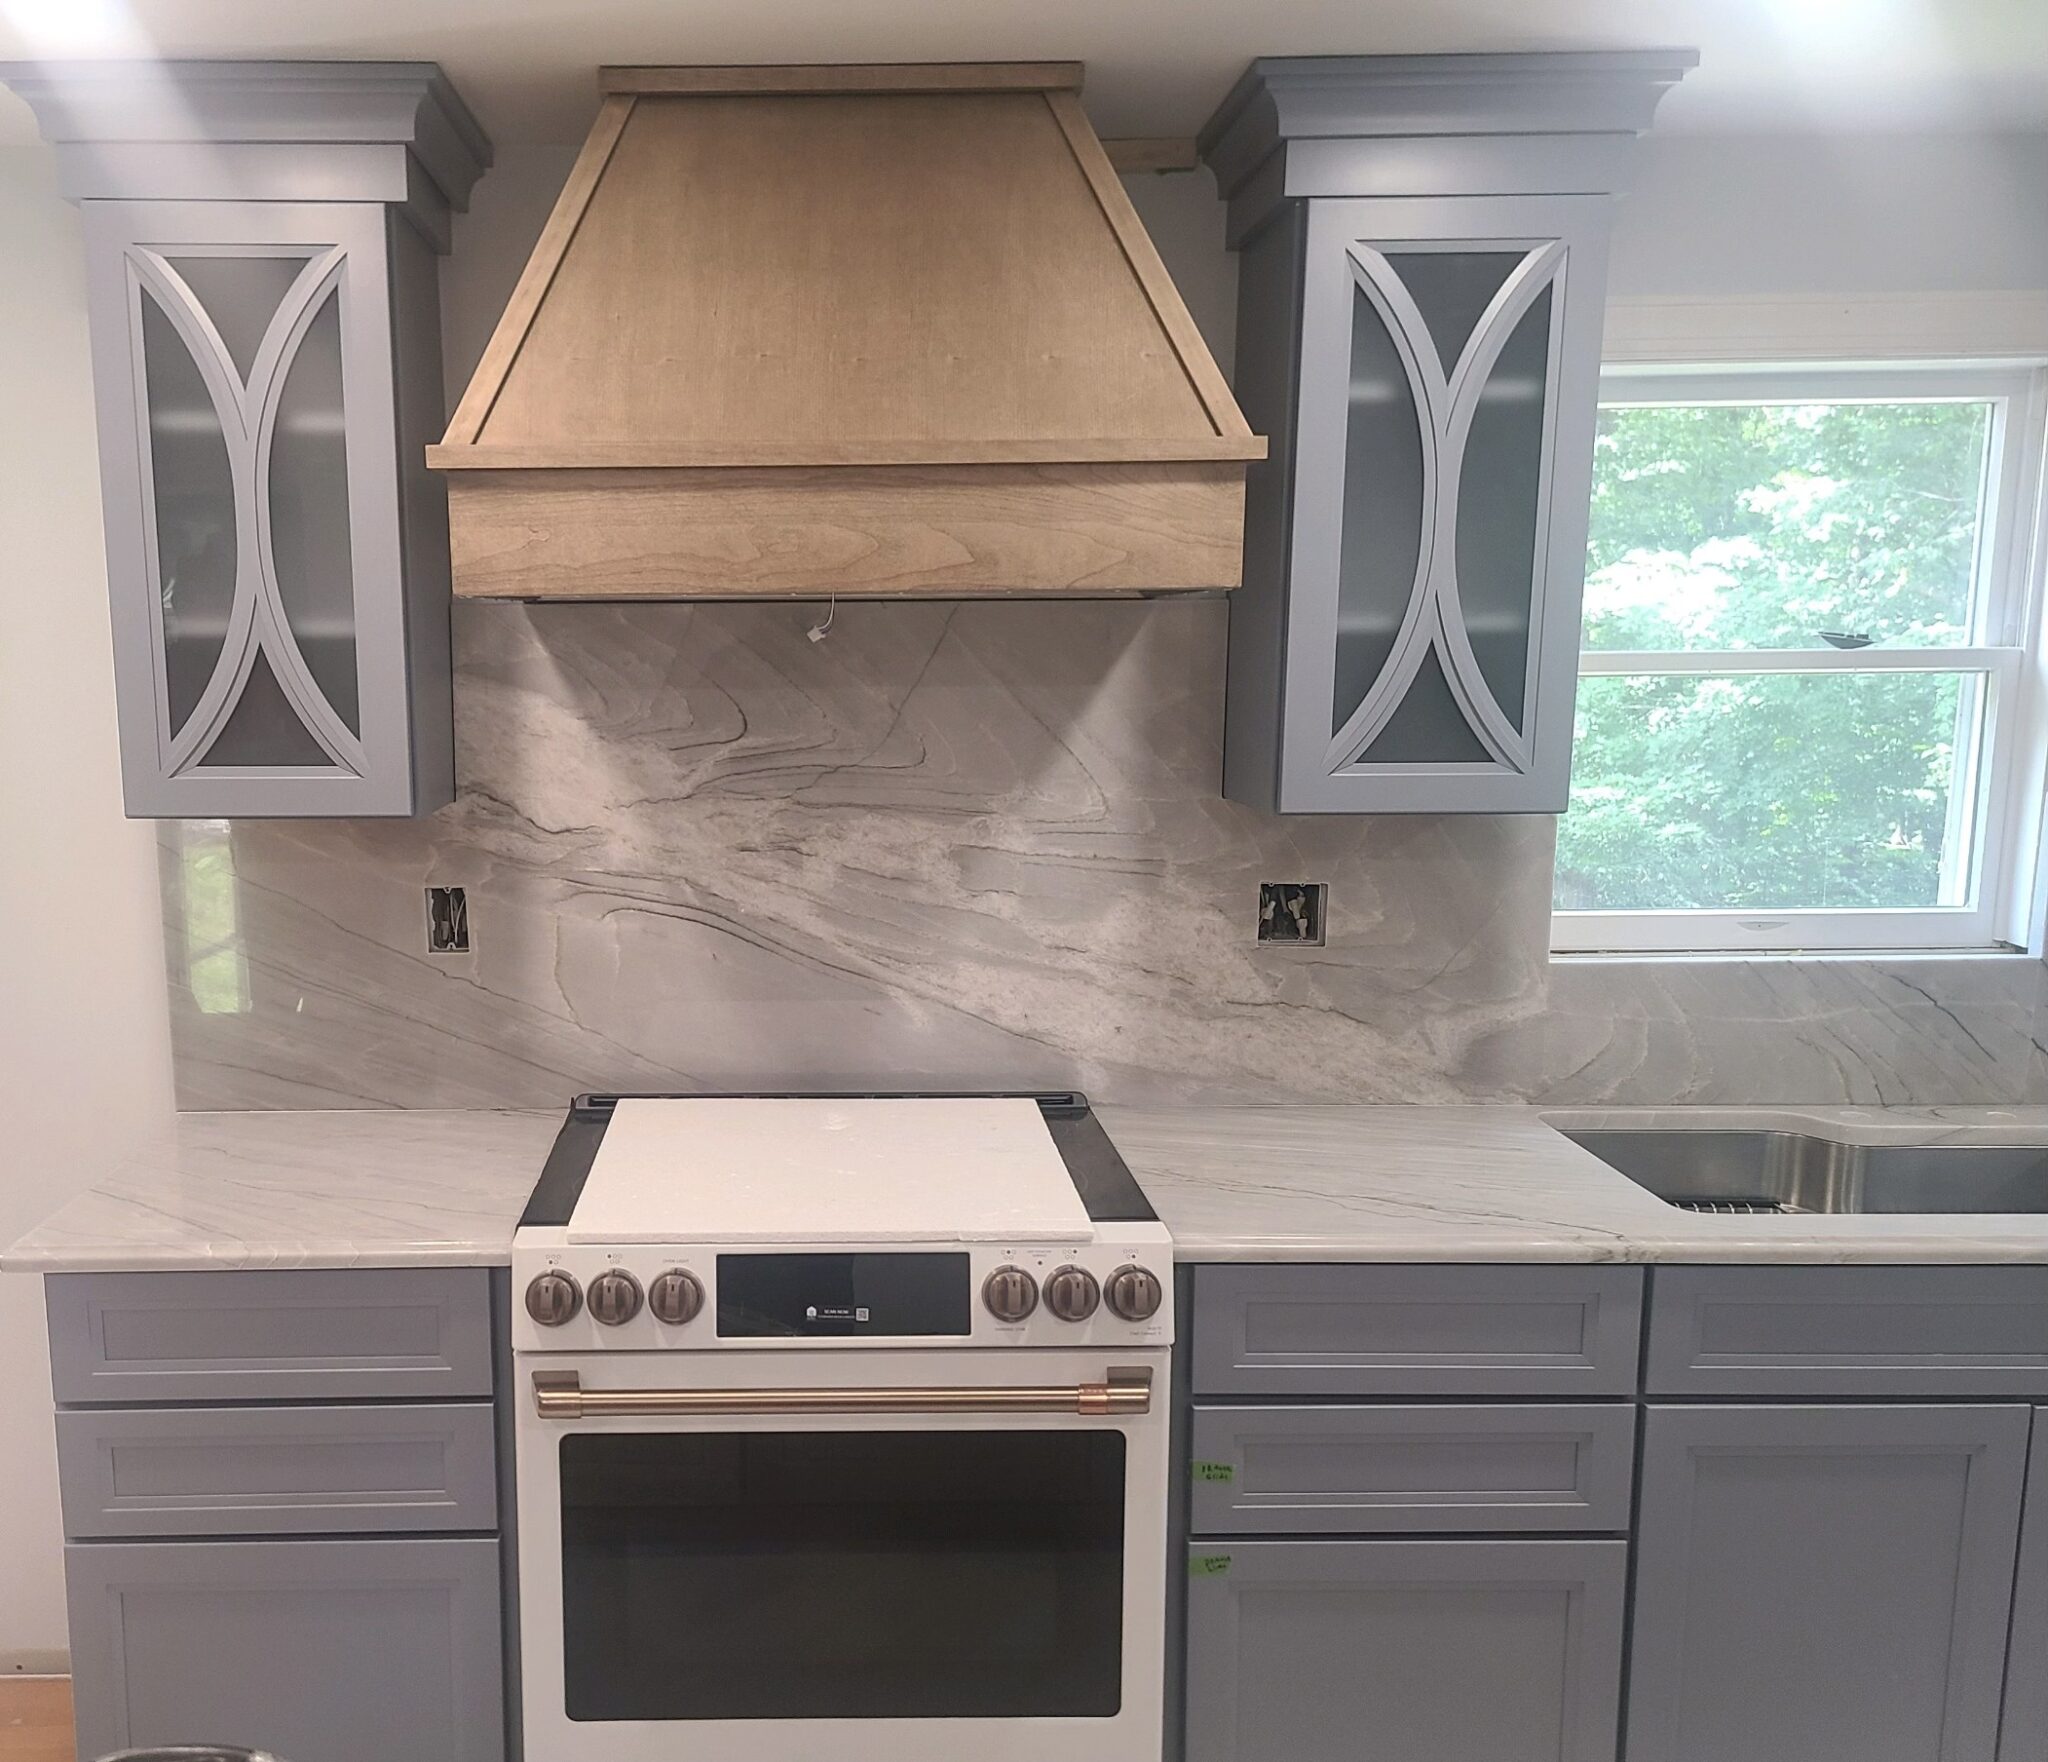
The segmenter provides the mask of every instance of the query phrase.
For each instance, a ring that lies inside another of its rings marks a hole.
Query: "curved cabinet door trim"
[[[301,344],[327,298],[340,296],[346,259],[339,246],[311,253],[267,326],[245,384],[206,308],[163,253],[134,244],[125,251],[134,342],[139,366],[144,348],[143,300],[152,300],[183,344],[206,385],[224,436],[233,483],[236,543],[235,590],[225,639],[197,705],[178,730],[170,727],[165,693],[157,694],[165,769],[174,777],[203,762],[239,704],[261,652],[300,723],[342,772],[362,776],[362,745],[328,701],[306,663],[281,597],[270,539],[271,451],[276,439],[278,405]],[[164,581],[156,496],[142,503],[143,537],[150,581]],[[146,479],[153,481],[150,410],[139,408],[137,433]],[[184,245],[182,254],[248,258],[251,246],[219,250]],[[162,653],[161,598],[155,604]]]
[[[1382,672],[1333,739],[1326,762],[1333,772],[1358,761],[1407,695],[1433,646],[1466,723],[1498,764],[1520,773],[1529,770],[1531,752],[1521,730],[1528,722],[1530,690],[1509,716],[1483,675],[1469,639],[1457,576],[1457,525],[1466,452],[1480,400],[1511,335],[1543,293],[1554,290],[1549,374],[1544,389],[1547,408],[1554,409],[1557,353],[1554,334],[1561,315],[1565,245],[1556,240],[1508,247],[1522,255],[1478,321],[1454,369],[1447,374],[1415,298],[1386,254],[1356,242],[1346,251],[1354,281],[1387,326],[1405,371],[1419,418],[1417,444],[1423,456],[1422,544],[1414,583],[1392,654]],[[1546,455],[1553,428],[1545,412]],[[1540,580],[1532,582],[1532,600],[1540,602]],[[1535,536],[1540,556],[1541,519]]]
[[[1278,803],[1278,811],[1558,812],[1566,805],[1597,395],[1608,206],[1600,197],[1331,199],[1308,202],[1303,255]],[[1354,326],[1375,321],[1386,333],[1369,351],[1403,379],[1357,441],[1352,401],[1377,389],[1353,386]],[[1346,553],[1346,521],[1369,516],[1402,525],[1419,482],[1412,581],[1405,541],[1370,547],[1377,579]],[[1412,456],[1386,462],[1385,481],[1369,477],[1406,424],[1413,404]],[[1459,255],[1472,258],[1454,311],[1444,297]],[[1339,660],[1344,642],[1356,643],[1348,673]]]
[[[173,817],[411,815],[448,798],[436,753],[446,745],[446,631],[439,590],[447,556],[431,483],[410,439],[441,406],[431,246],[374,202],[96,201],[83,205],[125,790],[131,815]],[[218,429],[219,459],[178,508],[155,456],[189,424]],[[208,546],[203,617],[167,601],[189,561],[176,523],[197,518]],[[161,381],[168,349],[181,398],[151,415],[152,355]],[[182,616],[184,647],[174,702],[166,625]]]

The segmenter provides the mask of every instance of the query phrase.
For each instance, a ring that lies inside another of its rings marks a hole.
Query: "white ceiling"
[[[1694,45],[1703,65],[1667,103],[1659,126],[1701,131],[2048,129],[2048,0],[0,0],[0,56],[10,59],[90,54],[439,60],[499,142],[580,140],[595,103],[592,70],[601,62],[687,63],[1076,58],[1088,62],[1088,107],[1104,134],[1192,133],[1253,55]],[[0,99],[0,138],[33,138],[25,108]]]

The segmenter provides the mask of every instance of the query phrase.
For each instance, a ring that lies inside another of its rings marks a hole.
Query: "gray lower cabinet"
[[[1613,1266],[1410,1266],[1354,1265],[1213,1265],[1198,1269],[1191,1357],[1194,1392],[1218,1396],[1629,1396],[1636,1389],[1643,1282],[1640,1268]]]
[[[2000,1739],[1999,1762],[2048,1762],[2048,1422],[2048,1409],[2036,1409],[2008,1652],[2008,1670]]]
[[[1491,1532],[1622,1531],[1628,1527],[1634,1465],[1635,1409],[1627,1404],[1213,1404],[1197,1402],[1190,1427],[1190,1528],[1196,1535]]]
[[[184,1744],[246,1747],[298,1762],[506,1762],[509,1664],[501,1609],[510,1489],[501,1476],[497,1376],[503,1364],[504,1281],[478,1268],[357,1268],[330,1270],[68,1274],[47,1281],[79,1757]]]
[[[2025,1405],[1650,1406],[1646,1418],[1638,1509],[1636,1590],[1632,1617],[1627,1762],[1993,1762],[1997,1744],[2032,1411]]]
[[[293,1762],[499,1762],[504,1753],[497,1540],[475,1539],[85,1543],[66,1549],[79,1753],[87,1759],[134,1747],[216,1743],[270,1751]]]
[[[66,1409],[56,1416],[65,1531],[71,1538],[489,1531],[497,1524],[495,1414],[488,1402]]]
[[[2030,1401],[2048,1393],[2048,1266],[1711,1266],[1659,1268],[1644,1362],[1644,1385],[1650,1395],[1757,1398],[1868,1397]]]
[[[1621,1541],[1462,1541],[1196,1541],[1189,1558],[1186,1758],[1191,1762],[1610,1762],[1615,1758],[1628,1549]]]
[[[45,1281],[53,1391],[59,1404],[228,1402],[487,1398],[493,1386],[489,1274],[480,1267],[64,1274]]]

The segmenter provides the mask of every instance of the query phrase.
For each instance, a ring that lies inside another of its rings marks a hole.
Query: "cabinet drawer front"
[[[202,1740],[309,1762],[503,1762],[505,1744],[498,1543],[492,1538],[70,1544],[66,1551],[77,1732],[81,1757]]]
[[[2008,1396],[2024,1398],[2048,1394],[2048,1267],[1855,1267],[1660,1267],[1654,1276],[1645,1382],[1651,1394],[1807,1396],[1846,1395]]]
[[[1460,1541],[1278,1541],[1196,1544],[1189,1554],[1186,1757],[1193,1762],[1476,1762],[1613,1762],[1616,1751],[1628,1548],[1624,1541]]]
[[[1192,1425],[1190,1522],[1196,1534],[1596,1531],[1627,1528],[1631,1495],[1636,1410],[1628,1405],[1501,1405],[1477,1406],[1196,1406]]]
[[[489,1396],[492,1387],[489,1279],[485,1268],[198,1273],[82,1274],[52,1277],[46,1282],[53,1384],[57,1403],[126,1402],[145,1403]]]
[[[497,1523],[493,1411],[488,1404],[411,1403],[389,1406],[79,1409],[58,1412],[57,1429],[65,1528],[73,1538],[486,1530]]]
[[[1642,1283],[1639,1269],[1618,1267],[1203,1265],[1195,1273],[1192,1376],[1196,1394],[1626,1395],[1635,1388]]]

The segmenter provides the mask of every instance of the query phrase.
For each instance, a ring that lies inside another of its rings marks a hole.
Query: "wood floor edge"
[[[69,1677],[23,1675],[0,1675],[0,1762],[76,1762],[72,1721],[71,1685]]]

